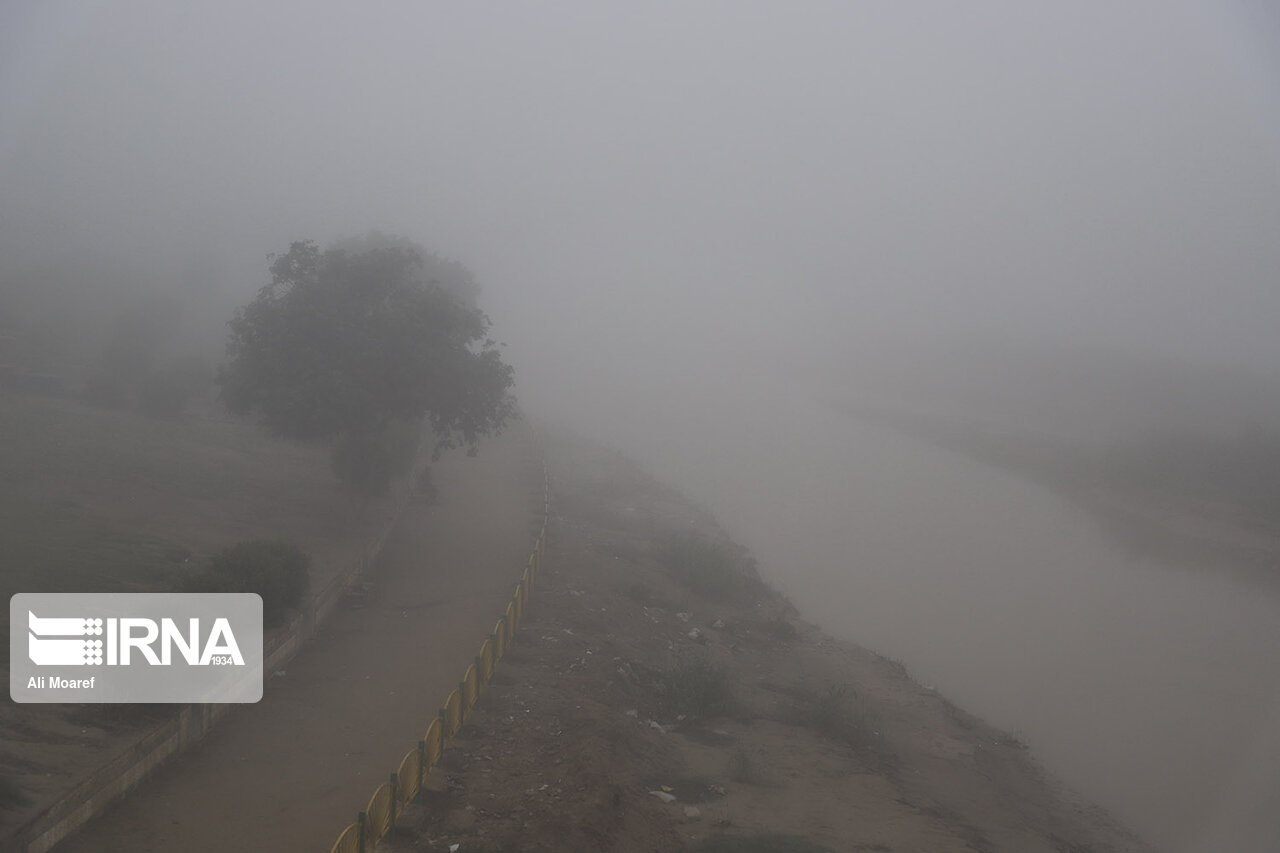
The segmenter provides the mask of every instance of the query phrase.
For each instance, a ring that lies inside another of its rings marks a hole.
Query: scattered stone
[[[687,818],[695,819],[700,817],[701,813],[698,807],[690,805],[684,808],[684,813]]]
[[[664,803],[670,803],[675,802],[677,798],[673,795],[664,791],[658,790],[648,792],[653,796],[657,798]]]

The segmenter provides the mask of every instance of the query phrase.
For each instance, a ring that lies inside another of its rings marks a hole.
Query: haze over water
[[[1275,598],[1214,571],[1185,572],[1116,551],[1088,516],[1019,478],[833,414],[825,401],[919,402],[1080,447],[1132,440],[1153,423],[1209,440],[1280,426],[1280,17],[1264,0],[1138,0],[1128,3],[689,3],[512,5],[291,2],[71,2],[8,4],[0,11],[0,341],[61,336],[83,352],[43,371],[80,370],[134,296],[164,294],[180,307],[171,353],[221,358],[228,315],[266,282],[266,254],[378,230],[405,235],[474,269],[527,408],[622,448],[711,507],[806,610],[832,630],[899,658],[966,708],[1024,735],[1048,766],[1172,849],[1262,849],[1275,832],[1278,625]]]
[[[1220,566],[1173,567],[1123,551],[1103,535],[1096,520],[1040,486],[962,456],[850,420],[793,394],[784,420],[763,404],[789,394],[778,387],[735,392],[743,425],[731,446],[690,428],[683,443],[646,447],[642,456],[658,474],[697,495],[761,560],[763,573],[826,629],[903,662],[916,680],[936,688],[966,709],[1022,738],[1050,771],[1113,812],[1160,849],[1171,851],[1270,851],[1280,834],[1280,678],[1275,655],[1280,646],[1280,597],[1231,580]]]

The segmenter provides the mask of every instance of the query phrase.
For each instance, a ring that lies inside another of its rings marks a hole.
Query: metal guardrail
[[[496,666],[508,649],[527,608],[529,594],[543,565],[549,516],[549,484],[544,466],[543,521],[524,572],[505,611],[481,646],[479,653],[467,668],[457,688],[451,691],[435,717],[428,725],[422,740],[404,756],[396,772],[374,791],[364,811],[358,813],[356,821],[341,830],[329,853],[368,853],[393,830],[397,816],[419,795],[424,781],[464,723],[479,697],[491,680]]]

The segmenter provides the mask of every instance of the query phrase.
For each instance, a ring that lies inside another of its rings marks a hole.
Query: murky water
[[[755,400],[744,398],[738,424],[686,422],[679,441],[650,439],[641,455],[654,471],[708,504],[733,534],[757,553],[767,577],[789,594],[802,611],[831,631],[903,661],[918,681],[933,685],[958,704],[1024,739],[1049,770],[1111,811],[1153,843],[1168,851],[1274,851],[1280,849],[1280,598],[1235,584],[1222,573],[1194,572],[1152,563],[1115,548],[1087,514],[1033,483],[958,455],[852,421],[799,398],[781,407],[774,389]]]

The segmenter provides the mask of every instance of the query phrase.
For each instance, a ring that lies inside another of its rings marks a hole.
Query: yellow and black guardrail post
[[[423,738],[405,755],[396,771],[374,791],[364,811],[359,812],[356,820],[341,830],[329,853],[369,853],[394,827],[397,816],[419,796],[424,781],[467,718],[483,690],[491,681],[495,667],[505,654],[528,607],[529,595],[543,566],[549,517],[549,481],[544,463],[543,478],[543,520],[529,559],[509,603],[455,689],[451,691],[435,717],[428,725]]]

